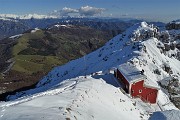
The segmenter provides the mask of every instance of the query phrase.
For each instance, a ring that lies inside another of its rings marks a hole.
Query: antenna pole
[[[84,59],[85,71],[85,79],[86,77],[86,59],[84,54]]]

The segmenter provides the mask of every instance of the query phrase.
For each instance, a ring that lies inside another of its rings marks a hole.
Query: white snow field
[[[81,58],[72,61],[62,66],[56,67],[36,85],[36,88],[29,90],[20,92],[14,95],[8,96],[9,102],[0,102],[0,120],[22,120],[26,119],[31,120],[60,120],[64,119],[69,120],[119,120],[134,120],[142,119],[147,120],[153,112],[158,111],[171,110],[173,109],[178,110],[170,101],[167,95],[161,90],[159,90],[158,100],[157,104],[150,105],[149,103],[144,103],[139,99],[133,99],[127,94],[122,91],[116,80],[113,76],[113,69],[119,65],[129,61],[140,70],[144,69],[144,73],[150,81],[155,83],[171,75],[162,69],[164,64],[168,64],[171,68],[173,74],[180,78],[180,61],[171,56],[171,58],[163,54],[157,46],[160,42],[157,38],[151,37],[142,38],[137,40],[143,34],[156,32],[156,28],[152,25],[148,25],[145,21],[141,23],[137,24],[130,28],[125,32],[115,37],[108,42],[101,48]],[[154,70],[158,69],[162,74],[155,74]]]
[[[123,119],[126,120],[130,120],[136,118],[137,120],[143,119],[147,119],[149,116],[145,109],[138,106],[138,102],[135,106],[135,101],[131,100],[128,96],[124,95],[119,89],[108,84],[102,79],[96,79],[92,77],[88,76],[85,79],[82,75],[80,77],[65,81],[59,85],[58,84],[55,88],[42,93],[40,93],[11,102],[4,103],[0,103],[1,107],[1,118],[2,120],[6,119],[11,120],[22,120],[26,119],[37,120],[42,120],[46,119],[51,120],[60,120],[68,118],[72,119],[85,120],[91,120],[95,119],[100,120],[119,120]]]

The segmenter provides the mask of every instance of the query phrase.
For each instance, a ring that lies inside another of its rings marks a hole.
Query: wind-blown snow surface
[[[150,33],[157,30],[152,25],[148,25],[144,22],[135,25],[122,34],[115,37],[104,46],[96,51],[76,60],[74,60],[64,65],[55,68],[37,84],[36,88],[26,91],[24,91],[8,97],[9,101],[19,98],[21,99],[10,102],[0,102],[2,111],[1,110],[2,120],[12,116],[12,119],[37,119],[49,119],[53,118],[58,119],[64,118],[83,119],[142,119],[148,119],[148,114],[157,110],[166,110],[177,109],[169,100],[168,96],[160,90],[159,93],[157,105],[150,106],[137,99],[133,99],[121,93],[115,84],[112,83],[114,77],[106,77],[106,73],[112,76],[109,72],[111,69],[119,65],[128,61],[134,64],[140,70],[144,69],[148,79],[155,83],[169,76],[169,74],[163,70],[163,65],[168,63],[174,74],[179,75],[180,69],[180,62],[174,58],[170,58],[161,53],[157,46],[160,41],[153,37],[143,38],[139,40],[135,40],[135,37],[139,37],[146,32]],[[102,80],[101,77],[83,79],[77,77],[80,76],[91,75],[102,70]],[[157,69],[162,73],[159,75],[153,73]],[[136,101],[137,105],[133,105],[131,101]],[[125,103],[121,102],[125,100]],[[63,80],[67,81],[62,82]]]
[[[90,120],[94,119],[101,120],[123,120],[121,119],[129,120],[134,119],[138,120],[143,119],[147,119],[149,116],[143,107],[138,107],[138,102],[135,106],[135,101],[131,100],[128,96],[124,95],[119,89],[108,84],[102,79],[96,79],[89,76],[86,78],[80,77],[65,81],[54,88],[45,92],[41,93],[12,102],[8,102],[4,104],[0,103],[1,107],[1,120],[22,120],[26,119],[37,120],[60,120],[68,118],[72,119],[85,120]]]

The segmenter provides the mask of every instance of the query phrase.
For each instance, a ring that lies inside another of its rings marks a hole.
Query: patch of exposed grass
[[[18,55],[18,53],[27,48],[28,48],[29,43],[28,45],[29,40],[38,39],[42,39],[44,36],[44,32],[40,30],[36,31],[38,32],[32,33],[26,33],[21,37],[18,39],[18,43],[13,47],[13,51],[12,51],[14,56]]]
[[[31,74],[35,72],[43,70],[42,69],[43,65],[32,62],[19,59],[16,59],[16,63],[14,65],[12,69],[13,70],[21,72],[25,72],[26,73]]]
[[[60,62],[58,58],[54,56],[47,56],[35,55],[31,55],[35,53],[34,49],[30,48],[29,45],[30,41],[34,40],[43,39],[44,35],[45,36],[43,31],[41,30],[36,31],[38,32],[32,33],[26,33],[21,37],[19,38],[18,42],[13,48],[13,52],[14,60],[16,61],[12,69],[13,70],[21,72],[28,74],[32,74],[37,72],[40,71],[47,72],[55,66],[63,64],[64,60],[62,63],[62,61]],[[24,51],[28,54],[27,55],[18,54]],[[27,52],[28,50],[28,53]]]
[[[52,56],[48,56],[32,55],[17,55],[15,58],[16,62],[12,68],[12,70],[13,70],[26,73],[29,74],[35,73],[39,71],[47,72],[54,67],[58,65],[62,65],[63,63],[64,62],[60,61],[58,57]]]
[[[13,55],[15,62],[14,67],[13,65],[12,70],[25,73],[30,75],[37,72],[43,72],[47,73],[49,71],[54,67],[66,63],[71,60],[78,58],[82,56],[82,53],[88,53],[93,50],[94,50],[106,41],[103,40],[105,33],[102,33],[102,31],[95,31],[91,29],[84,27],[74,27],[76,28],[57,30],[52,30],[47,31],[43,30],[39,30],[34,33],[26,33],[18,39],[18,43],[13,47]]]

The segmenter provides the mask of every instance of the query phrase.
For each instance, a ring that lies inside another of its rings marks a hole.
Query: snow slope
[[[124,119],[127,120],[131,120],[135,118],[138,120],[143,119],[147,119],[149,116],[143,107],[138,107],[138,102],[135,106],[135,101],[131,100],[128,96],[124,95],[119,89],[108,84],[101,78],[97,79],[90,76],[86,78],[80,75],[80,77],[64,81],[58,85],[54,88],[45,92],[37,94],[12,102],[8,102],[4,104],[0,103],[1,114],[1,120],[22,120],[26,119],[39,120],[60,120],[69,118],[73,120],[90,120],[94,119],[101,120],[120,120]]]
[[[156,28],[152,25],[143,22],[135,25],[122,34],[119,35],[110,40],[106,45],[96,51],[76,60],[74,60],[64,65],[55,68],[36,85],[36,88],[29,90],[20,92],[15,95],[8,96],[8,99],[13,101],[0,103],[1,105],[1,117],[3,120],[12,116],[12,119],[26,119],[24,118],[33,119],[49,119],[53,118],[58,119],[63,119],[67,118],[76,119],[114,119],[132,119],[148,119],[150,113],[159,110],[166,110],[177,109],[170,101],[167,95],[160,90],[157,104],[151,106],[138,99],[132,99],[118,90],[116,82],[112,82],[114,79],[111,71],[119,65],[128,61],[135,65],[140,70],[144,69],[146,75],[150,81],[157,84],[157,82],[171,75],[164,70],[164,64],[168,64],[171,68],[173,75],[179,76],[180,69],[178,65],[180,65],[180,61],[172,57],[170,58],[162,53],[161,53],[159,48],[156,47],[159,42],[157,38],[153,37],[156,32]],[[157,68],[161,74],[157,74],[154,72]],[[83,78],[83,76],[87,76],[87,78]]]

